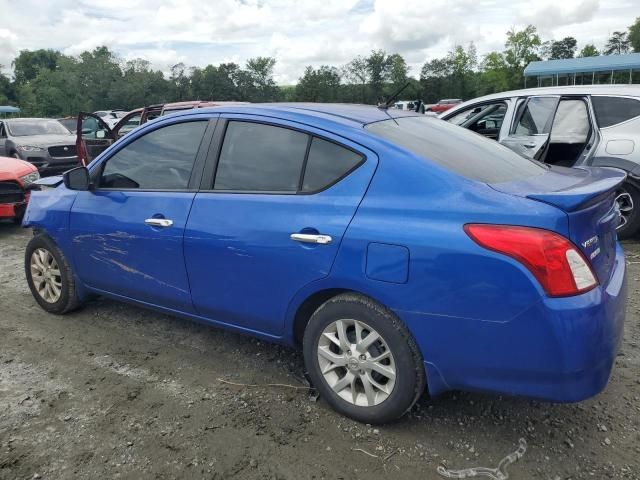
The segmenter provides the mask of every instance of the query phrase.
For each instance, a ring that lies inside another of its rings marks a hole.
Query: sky
[[[150,61],[155,68],[168,72],[171,65],[182,62],[191,67],[232,61],[243,65],[247,58],[258,56],[276,56],[275,78],[278,84],[295,84],[307,65],[342,65],[358,55],[367,55],[373,48],[403,55],[411,68],[410,74],[417,77],[425,61],[443,56],[454,46],[474,42],[480,55],[503,48],[507,29],[534,24],[545,40],[558,39],[571,35],[577,38],[579,47],[592,42],[600,49],[613,31],[626,29],[640,13],[640,0],[287,0],[0,0],[0,62],[5,73],[10,73],[12,60],[23,49],[53,48],[71,56],[104,44],[124,60],[142,58]]]

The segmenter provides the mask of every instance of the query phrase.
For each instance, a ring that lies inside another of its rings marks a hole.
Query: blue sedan
[[[181,113],[150,122],[114,143],[88,166],[68,171],[63,178],[41,180],[51,187],[33,194],[23,223],[35,231],[25,253],[26,278],[35,299],[45,311],[63,315],[96,294],[302,348],[308,374],[323,398],[336,410],[363,423],[389,422],[407,412],[426,389],[432,396],[453,389],[496,392],[560,402],[580,401],[596,394],[606,386],[622,336],[626,300],[624,255],[615,235],[620,216],[613,196],[626,175],[615,169],[565,169],[527,160],[490,140],[437,119],[367,106],[306,104],[225,106]]]

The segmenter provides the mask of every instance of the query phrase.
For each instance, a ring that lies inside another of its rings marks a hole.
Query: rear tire
[[[616,200],[618,203],[624,223],[617,231],[618,238],[622,240],[634,237],[640,229],[640,189],[626,181],[616,193]]]
[[[63,314],[78,308],[82,304],[76,295],[74,275],[66,258],[57,245],[48,237],[44,235],[39,235],[32,238],[28,244],[25,253],[25,273],[29,287],[37,303],[47,312],[57,314]]]
[[[303,341],[303,349],[306,368],[315,388],[337,412],[363,423],[380,424],[397,419],[410,409],[425,390],[425,373],[422,357],[412,336],[405,326],[392,312],[368,298],[357,294],[343,294],[326,301],[312,316],[305,330]]]

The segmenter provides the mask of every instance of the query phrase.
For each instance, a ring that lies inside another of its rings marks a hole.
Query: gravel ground
[[[460,469],[476,466],[495,467],[502,458],[517,449],[520,437],[528,442],[525,455],[508,469],[512,479],[640,479],[640,244],[626,243],[629,266],[629,304],[624,344],[608,388],[594,399],[575,405],[545,404],[524,399],[455,392],[431,400],[425,395],[408,416],[393,424],[380,427],[364,426],[333,413],[322,399],[315,403],[304,389],[239,387],[219,382],[220,378],[235,382],[301,384],[303,369],[300,352],[103,299],[95,300],[80,311],[61,317],[45,314],[33,300],[23,275],[23,252],[31,232],[0,223],[0,479],[152,478],[349,479],[438,479],[437,466]]]

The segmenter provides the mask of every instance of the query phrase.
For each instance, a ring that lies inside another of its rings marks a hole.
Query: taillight
[[[542,229],[517,226],[478,224],[468,224],[464,226],[465,232],[477,243],[483,247],[511,257],[523,264],[536,278],[549,296],[555,297],[576,295],[592,289],[597,285],[597,281],[589,263],[572,242],[557,233]]]

